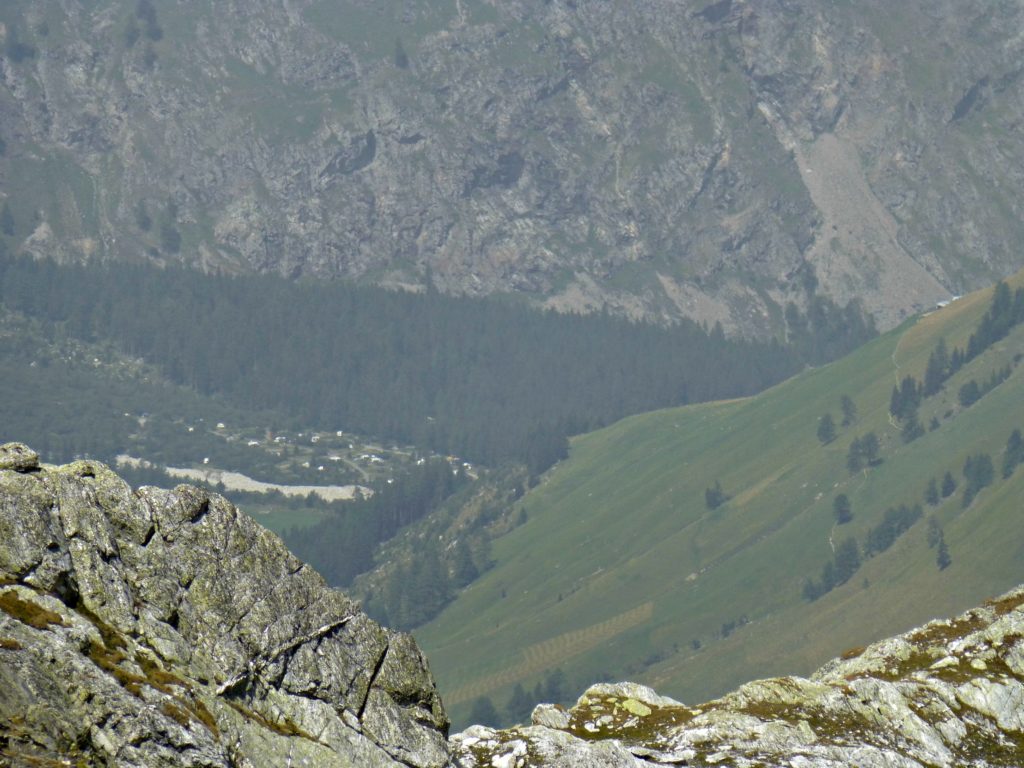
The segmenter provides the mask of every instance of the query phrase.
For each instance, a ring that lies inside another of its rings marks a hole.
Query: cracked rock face
[[[0,721],[0,764],[44,764],[57,759],[122,766],[445,766],[448,760],[447,719],[424,659],[411,637],[381,628],[286,550],[282,542],[222,498],[193,487],[132,489],[106,466],[86,460],[59,467],[40,465],[36,454],[20,443],[0,446]]]
[[[722,698],[693,708],[660,696],[647,688],[629,683],[592,686],[569,711],[543,704],[534,711],[533,725],[498,731],[476,725],[452,738],[454,761],[459,768],[520,768],[534,766],[633,768],[654,765],[820,768],[904,768],[1024,765],[1024,588],[1020,588],[950,621],[936,621],[904,635],[865,648],[852,649],[808,679],[788,677],[751,682]]]
[[[281,542],[222,498],[193,487],[132,489],[105,466],[86,460],[59,467],[43,465],[27,445],[0,445],[0,765],[222,766],[409,766],[415,768],[621,768],[658,765],[818,768],[941,768],[1024,765],[1024,586],[950,621],[937,621],[901,636],[849,651],[807,679],[790,677],[755,681],[716,701],[690,707],[632,683],[594,685],[570,709],[540,704],[528,726],[499,731],[476,725],[446,741],[448,722],[424,659],[410,636],[382,629],[287,551]]]
[[[601,310],[668,321],[684,316],[755,334],[775,331],[786,301],[804,301],[799,279],[805,261],[815,266],[821,290],[842,303],[858,296],[883,328],[897,324],[906,313],[1020,268],[1024,151],[1017,137],[1024,114],[1024,9],[1018,1],[750,0],[543,1],[202,0],[150,2],[149,21],[137,1],[4,0],[0,80],[0,175],[14,211],[12,249],[69,259],[151,256],[217,270],[352,278],[476,295],[512,292],[543,305],[574,311]]]

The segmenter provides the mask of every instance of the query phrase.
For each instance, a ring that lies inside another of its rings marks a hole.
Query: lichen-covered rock
[[[590,742],[564,731],[535,726],[500,732],[483,726],[473,726],[452,738],[456,768],[475,768],[480,765],[489,768],[523,768],[527,766],[558,766],[562,768],[635,768],[643,764],[617,741]]]
[[[790,677],[754,681],[713,702],[691,707],[632,683],[592,685],[570,710],[544,704],[535,709],[532,725],[502,731],[476,725],[446,741],[447,719],[424,659],[410,636],[382,629],[286,550],[281,542],[222,498],[190,486],[133,490],[104,465],[89,461],[48,467],[24,444],[0,445],[0,766],[75,764],[129,766],[411,766],[417,768],[633,768],[652,765],[907,768],[1024,765],[1024,587],[950,621],[936,621],[911,632],[843,655],[808,679]]]
[[[15,442],[0,446],[0,470],[11,470],[21,472],[33,471],[39,468],[39,457],[37,453],[24,444]]]
[[[569,714],[564,707],[557,705],[541,703],[534,708],[531,714],[531,721],[533,725],[537,725],[559,730],[565,729],[568,726],[570,718]]]
[[[40,466],[36,455],[21,444],[0,446],[0,764],[29,764],[64,759],[123,766],[444,766],[448,763],[447,720],[425,661],[410,636],[384,630],[288,552],[280,540],[221,498],[194,487],[132,489],[105,466],[85,460],[60,467]]]
[[[1024,765],[1024,587],[950,621],[940,621],[863,649],[853,649],[808,679],[787,677],[751,682],[720,699],[691,708],[631,683],[593,686],[561,718],[548,717],[550,707],[540,706],[533,726],[500,731],[475,727],[451,738],[456,763],[460,768],[599,765],[618,766],[661,765],[818,768],[904,768]]]

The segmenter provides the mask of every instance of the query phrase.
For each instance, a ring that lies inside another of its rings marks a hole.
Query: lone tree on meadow
[[[962,504],[964,508],[968,507],[980,491],[991,484],[994,478],[994,467],[990,454],[980,453],[970,456],[966,459],[963,472],[965,481],[965,486]]]
[[[861,565],[861,557],[858,545],[853,537],[848,537],[837,546],[834,559],[835,586],[839,586],[849,580]]]
[[[940,571],[948,567],[952,562],[947,545],[943,535],[939,541],[938,545],[936,563]]]
[[[909,443],[919,438],[925,434],[925,429],[920,422],[916,409],[908,414],[904,417],[901,433],[901,438],[904,443]]]
[[[850,425],[856,421],[857,415],[857,409],[855,403],[849,395],[843,394],[840,400],[840,405],[842,413],[842,418],[841,425],[845,427]]]
[[[836,426],[830,413],[825,413],[819,420],[817,430],[817,436],[819,440],[823,445],[832,442],[836,436]]]
[[[728,500],[728,495],[724,493],[721,487],[720,482],[716,480],[715,485],[706,489],[705,494],[705,498],[708,509],[713,510],[718,508]]]
[[[930,515],[927,522],[927,544],[930,549],[934,549],[945,538],[940,524],[935,515]]]
[[[1014,429],[1008,439],[1004,454],[1002,469],[1002,478],[1008,478],[1012,475],[1019,464],[1024,463],[1024,441],[1020,429]]]
[[[957,488],[957,483],[951,472],[947,470],[944,475],[941,486],[941,495],[943,498],[947,498],[955,492]]]
[[[865,435],[854,439],[850,445],[847,457],[847,466],[851,474],[860,471],[865,465],[872,466],[879,463],[878,454],[881,446],[877,436],[874,432],[870,432]]]
[[[833,501],[833,511],[837,524],[842,525],[848,523],[852,520],[852,513],[851,504],[846,494],[838,494]]]
[[[976,380],[972,379],[959,389],[958,396],[958,400],[961,406],[965,408],[969,407],[979,400],[982,395],[981,389]]]

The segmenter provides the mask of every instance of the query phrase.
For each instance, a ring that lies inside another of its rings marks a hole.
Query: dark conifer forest
[[[849,317],[849,310],[818,311],[801,322],[800,336],[815,343],[783,345],[775,341],[733,340],[690,321],[666,329],[603,315],[580,316],[541,312],[498,299],[455,298],[432,292],[417,294],[339,283],[303,283],[272,276],[212,276],[181,268],[126,264],[66,266],[43,260],[0,258],[0,298],[6,307],[50,324],[51,332],[89,341],[111,341],[124,352],[157,366],[170,380],[250,409],[274,409],[311,424],[377,435],[490,464],[516,459],[538,473],[566,454],[567,436],[601,426],[629,414],[661,407],[752,394],[790,375],[818,356],[824,342],[834,355],[851,349],[874,333],[870,324],[829,321]]]

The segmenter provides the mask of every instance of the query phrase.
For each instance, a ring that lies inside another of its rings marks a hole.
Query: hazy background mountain
[[[1024,116],[1020,3],[978,0],[701,2],[533,1],[180,0],[9,0],[0,7],[4,56],[0,89],[0,230],[5,248],[67,258],[179,260],[209,269],[343,277],[471,294],[516,292],[539,304],[574,310],[602,307],[659,320],[686,316],[749,332],[781,328],[786,302],[804,303],[812,273],[839,304],[858,296],[884,329],[915,308],[986,283],[1024,264],[1021,252],[1024,148],[1014,137]]]

